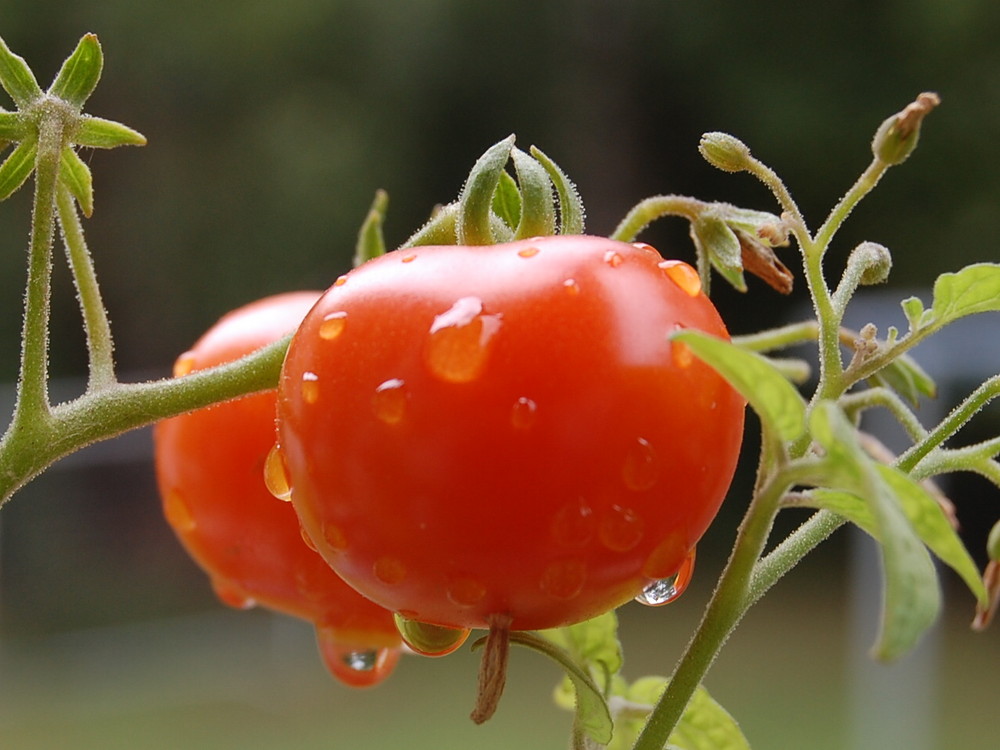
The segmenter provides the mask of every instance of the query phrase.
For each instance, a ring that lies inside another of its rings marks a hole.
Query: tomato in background
[[[304,541],[293,507],[275,498],[264,485],[265,463],[274,443],[275,391],[257,393],[157,423],[154,433],[157,477],[166,518],[191,556],[207,572],[220,599],[233,607],[247,607],[256,604],[315,623],[320,652],[330,672],[351,686],[374,685],[389,675],[398,660],[400,642],[390,613],[363,598],[342,581]],[[233,360],[291,333],[319,296],[319,292],[294,292],[266,298],[227,314],[175,363],[175,377]]]
[[[483,247],[420,247],[387,253],[340,278],[309,313],[291,343],[279,385],[278,436],[294,505],[317,549],[340,575],[365,595],[409,621],[456,628],[485,628],[500,616],[515,630],[556,627],[588,619],[636,597],[653,605],[670,599],[689,574],[696,544],[713,518],[732,480],[742,436],[745,401],[724,380],[669,335],[686,326],[729,338],[725,327],[690,265],[664,259],[650,246],[582,236],[558,236]]]

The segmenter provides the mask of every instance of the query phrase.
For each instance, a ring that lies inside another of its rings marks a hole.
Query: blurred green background
[[[377,187],[389,190],[388,242],[405,240],[437,203],[454,199],[478,154],[509,133],[548,152],[576,181],[588,206],[588,230],[607,234],[633,203],[652,194],[674,192],[772,210],[769,195],[749,177],[719,174],[697,156],[698,137],[707,130],[731,131],[783,176],[814,228],[868,162],[870,137],[881,120],[927,89],[942,95],[913,158],[888,176],[841,232],[833,264],[861,239],[882,242],[897,258],[888,293],[894,300],[925,288],[938,273],[1000,256],[994,229],[1000,201],[1000,5],[992,0],[844,0],[820,4],[789,0],[507,0],[284,0],[133,2],[129,0],[0,0],[0,34],[46,84],[84,31],[97,32],[105,49],[105,73],[87,111],[125,122],[149,137],[145,149],[88,153],[97,192],[95,216],[85,224],[116,334],[118,363],[127,378],[166,375],[175,356],[227,310],[273,291],[325,287],[350,264],[356,230]],[[0,514],[0,748],[121,748],[205,748],[564,747],[570,723],[547,700],[556,673],[532,655],[517,654],[502,712],[489,727],[474,729],[468,720],[475,660],[467,654],[440,661],[407,659],[391,682],[373,692],[352,693],[327,679],[314,655],[309,628],[260,613],[224,613],[162,522],[151,474],[148,432],[142,431],[74,456],[30,486]],[[875,623],[871,592],[857,593],[876,567],[842,534],[752,613],[711,674],[708,685],[740,721],[756,748],[994,748],[989,726],[997,696],[998,637],[968,633],[971,601],[946,575],[948,613],[926,646],[906,664],[872,671],[864,659]],[[623,628],[630,675],[668,671],[697,617],[745,502],[748,471],[742,472],[726,509],[702,546],[698,585],[668,610],[623,609]],[[0,384],[16,376],[30,191],[23,190],[0,208]],[[56,265],[51,369],[68,396],[78,389],[86,358],[68,272]],[[936,357],[944,409],[995,363],[996,319],[959,331],[969,355]],[[717,287],[716,299],[736,334],[804,315],[801,290],[785,301],[753,281],[745,297]],[[977,545],[998,511],[998,493],[975,479],[952,482],[970,544]],[[643,236],[668,255],[692,259],[685,225],[665,221]],[[986,413],[969,435],[997,434],[1000,419]],[[889,735],[859,739],[875,713]]]

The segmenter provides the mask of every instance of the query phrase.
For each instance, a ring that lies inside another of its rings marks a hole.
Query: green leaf
[[[540,631],[539,635],[567,650],[577,661],[597,671],[605,679],[606,685],[611,676],[619,672],[623,662],[622,649],[617,635],[618,625],[617,616],[613,610],[595,618],[570,626],[550,630]]]
[[[515,239],[523,239],[539,236],[549,236],[555,233],[556,219],[552,183],[542,165],[524,152],[514,147],[511,152],[521,191],[521,218],[514,235]]]
[[[908,355],[904,355],[893,360],[885,367],[872,375],[869,379],[872,384],[886,387],[896,392],[909,401],[914,406],[918,405],[921,397],[934,398],[937,392],[935,381]]]
[[[598,743],[606,745],[611,741],[613,730],[613,723],[610,711],[603,694],[586,667],[580,664],[569,651],[549,639],[538,634],[524,631],[515,631],[510,634],[510,642],[527,647],[546,655],[557,663],[565,670],[575,689],[576,695],[576,721],[586,734]]]
[[[34,169],[37,143],[35,137],[29,137],[15,147],[0,166],[0,201],[5,200],[24,184]]]
[[[706,212],[691,222],[691,233],[698,252],[706,255],[714,268],[738,291],[745,292],[747,288],[743,273],[742,252],[738,237],[724,220]]]
[[[911,649],[935,619],[940,608],[940,592],[934,567],[929,555],[906,517],[893,488],[858,444],[855,430],[834,402],[820,402],[810,415],[810,430],[813,438],[824,448],[828,488],[845,491],[865,500],[872,519],[867,521],[880,543],[884,581],[883,606],[880,631],[872,652],[876,658],[887,661],[897,658]]]
[[[582,200],[575,186],[568,178],[558,165],[539,149],[532,145],[530,152],[546,170],[556,190],[559,202],[560,224],[559,234],[584,234],[585,214]]]
[[[492,202],[500,177],[509,158],[516,137],[512,135],[491,147],[477,160],[470,173],[459,199],[459,210],[457,228],[459,243],[467,245],[490,245],[496,242],[492,229]]]
[[[93,92],[100,78],[103,65],[103,54],[97,38],[94,34],[86,34],[80,41],[76,49],[63,64],[49,91],[53,95],[71,104],[79,111],[85,102]]]
[[[353,262],[355,267],[360,265],[367,261],[385,254],[386,250],[382,228],[388,205],[389,197],[387,192],[381,189],[376,191],[375,196],[358,234]]]
[[[908,321],[911,331],[919,328],[925,312],[922,300],[916,297],[909,297],[901,302],[902,309]]]
[[[28,133],[27,121],[24,116],[18,113],[8,112],[0,110],[0,148],[4,141],[21,141]]]
[[[942,326],[962,317],[978,313],[996,311],[1000,310],[1000,264],[990,263],[980,263],[965,267],[958,272],[941,274],[934,284],[932,311],[938,324]]]
[[[93,192],[91,171],[86,163],[82,161],[76,152],[72,147],[66,146],[61,154],[59,177],[77,201],[84,216],[89,217],[93,214]]]
[[[89,116],[83,116],[72,136],[73,142],[79,146],[108,149],[123,146],[141,146],[146,144],[146,138],[140,133],[122,124],[101,118]]]
[[[512,231],[517,227],[521,219],[521,195],[516,180],[507,172],[502,170],[492,204],[492,210],[508,227]]]
[[[42,92],[33,74],[23,58],[14,54],[0,37],[0,83],[20,109],[23,109],[42,96]]]
[[[743,349],[729,342],[692,329],[678,331],[671,336],[671,340],[685,344],[697,356],[713,368],[744,396],[758,414],[765,428],[781,440],[790,441],[802,435],[805,429],[806,404],[801,395],[773,364],[760,355]]]

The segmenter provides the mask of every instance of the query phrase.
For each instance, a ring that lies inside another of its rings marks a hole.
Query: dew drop
[[[348,544],[346,536],[340,527],[331,523],[327,523],[322,526],[322,533],[323,539],[328,546],[334,550],[341,551],[347,548]]]
[[[344,330],[347,323],[347,312],[343,311],[336,311],[326,315],[320,323],[318,331],[320,338],[327,340],[335,340]]]
[[[625,552],[634,548],[641,541],[644,531],[644,525],[641,518],[633,509],[614,504],[602,517],[598,533],[600,541],[604,547],[617,552]]]
[[[264,481],[269,492],[279,500],[290,501],[292,496],[292,488],[283,454],[279,446],[275,444],[270,450],[265,460],[264,467]]]
[[[630,448],[626,456],[622,471],[622,477],[625,484],[628,489],[639,492],[648,490],[654,486],[659,478],[660,472],[659,460],[653,447],[645,438],[638,438]]]
[[[192,372],[196,362],[196,358],[194,352],[188,351],[178,357],[173,366],[173,377],[181,377]]]
[[[311,537],[303,526],[300,523],[300,535],[303,541],[309,549],[315,552],[319,552],[317,548]]]
[[[197,525],[196,520],[184,496],[178,490],[170,490],[164,498],[164,514],[168,522],[176,531],[181,533],[193,531]]]
[[[612,249],[605,252],[604,257],[605,262],[612,267],[616,268],[622,265],[624,259],[622,255],[615,250]]]
[[[470,634],[470,630],[466,628],[457,628],[427,623],[406,617],[396,612],[394,619],[397,629],[405,644],[416,653],[423,656],[440,657],[452,653],[462,646]]]
[[[490,342],[501,326],[501,315],[482,315],[483,303],[478,297],[465,297],[458,299],[450,309],[434,318],[425,352],[426,362],[433,373],[444,381],[455,383],[470,382],[478,377],[484,368],[488,356]]]
[[[666,275],[686,293],[692,297],[696,297],[701,293],[702,289],[701,280],[697,271],[688,264],[678,260],[665,260],[658,263],[658,267],[664,271]]]
[[[338,287],[343,286],[347,281],[347,275],[342,275],[335,280],[333,286]]]
[[[351,687],[362,688],[372,687],[384,681],[393,671],[400,657],[400,649],[387,647],[377,648],[367,648],[341,643],[334,628],[316,627],[317,642],[322,660],[330,673],[341,682]]]
[[[373,573],[378,580],[387,585],[396,585],[400,583],[405,579],[407,571],[403,562],[396,558],[387,556],[378,558],[373,565]]]
[[[218,599],[227,606],[237,609],[245,610],[255,607],[257,603],[255,599],[249,595],[244,591],[230,582],[220,579],[213,579],[211,582],[212,587]]]
[[[526,430],[532,427],[536,419],[537,405],[533,400],[526,397],[520,397],[515,403],[512,409],[511,416],[511,422],[514,428],[521,430]]]
[[[581,498],[577,502],[572,502],[559,509],[554,516],[551,525],[551,534],[554,542],[561,547],[568,549],[578,549],[584,547],[593,539],[596,529],[596,521],[592,508]]]
[[[631,245],[638,250],[653,254],[659,258],[660,253],[656,249],[656,248],[649,244],[644,242],[636,242]]]
[[[543,591],[555,599],[566,600],[574,598],[582,591],[586,578],[586,567],[582,561],[575,559],[564,559],[550,564],[544,572],[540,584]]]
[[[692,549],[685,558],[677,572],[668,577],[649,581],[635,600],[640,603],[649,606],[660,606],[672,602],[682,595],[687,588],[693,575],[695,559],[695,551]]]
[[[400,423],[405,415],[406,407],[406,393],[404,381],[395,377],[382,383],[376,388],[372,398],[372,408],[376,417],[385,424],[392,425]]]
[[[314,404],[318,401],[320,393],[319,376],[315,373],[306,371],[302,376],[301,391],[302,399],[308,404]]]
[[[530,258],[536,256],[540,252],[539,248],[533,246],[524,248],[518,251],[518,255],[523,258]]]
[[[578,282],[574,279],[570,278],[563,281],[563,287],[567,294],[571,296],[578,296],[580,292],[580,288]]]
[[[486,593],[486,589],[482,582],[474,578],[464,576],[453,579],[449,584],[447,588],[447,595],[450,601],[458,606],[469,607],[479,604],[484,598]]]
[[[680,368],[689,368],[693,362],[695,357],[689,346],[682,341],[671,341],[671,354],[673,362]]]
[[[402,257],[401,260],[402,263],[411,263],[417,258],[417,254],[407,254]]]

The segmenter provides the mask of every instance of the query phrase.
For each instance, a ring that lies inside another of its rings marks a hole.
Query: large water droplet
[[[522,430],[526,430],[532,427],[535,422],[537,409],[537,405],[532,399],[525,397],[520,397],[515,403],[512,409],[511,416],[511,424],[517,429]]]
[[[163,505],[164,514],[169,524],[179,533],[192,532],[197,526],[196,520],[184,496],[178,490],[169,490],[164,498]]]
[[[687,588],[693,575],[695,559],[695,552],[693,548],[684,560],[677,572],[668,577],[648,582],[641,592],[634,600],[647,606],[660,606],[672,602],[682,595]]]
[[[192,351],[188,351],[178,357],[173,366],[173,377],[181,377],[188,374],[193,371],[196,361],[196,357]]]
[[[465,383],[476,379],[483,370],[488,356],[490,342],[500,328],[501,318],[500,314],[488,315],[483,314],[483,302],[477,297],[466,297],[458,299],[449,310],[435,317],[425,351],[426,361],[430,369],[437,377],[452,383]]]
[[[388,425],[395,425],[402,421],[406,410],[406,391],[402,379],[394,378],[384,382],[377,387],[372,399],[373,412],[378,419]]]
[[[614,504],[602,516],[598,533],[599,538],[603,546],[613,551],[620,552],[625,552],[634,548],[641,541],[644,531],[644,525],[640,516],[633,509]]]
[[[279,446],[275,444],[270,450],[265,460],[264,467],[264,481],[269,492],[281,501],[290,501],[292,496],[292,488],[283,454]]]
[[[697,297],[702,291],[701,279],[697,271],[687,263],[677,260],[665,260],[658,263],[658,267],[663,270],[665,274],[687,294],[692,297]]]
[[[318,401],[320,393],[319,377],[316,373],[310,372],[304,372],[302,376],[301,387],[301,395],[303,400],[308,404],[314,404]]]
[[[320,337],[325,340],[335,340],[344,330],[347,323],[347,312],[343,311],[335,311],[324,316],[319,326],[318,332]]]
[[[553,598],[564,600],[568,600],[577,596],[582,590],[586,580],[586,565],[579,559],[564,559],[550,564],[544,572],[540,584],[543,591]]]
[[[397,613],[394,618],[397,629],[405,644],[416,653],[425,656],[439,657],[447,655],[460,648],[469,636],[470,630],[466,628],[457,628],[432,624],[409,618]]]
[[[318,645],[321,657],[329,672],[341,682],[351,687],[362,688],[372,687],[382,682],[391,674],[399,660],[400,648],[366,648],[340,643],[335,629],[317,626],[316,632]]]
[[[655,485],[660,475],[660,468],[659,461],[654,448],[645,438],[637,438],[626,454],[622,470],[622,477],[626,487],[634,491],[646,491]]]

